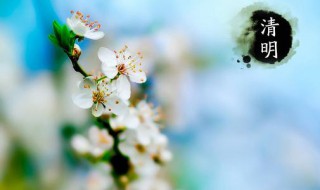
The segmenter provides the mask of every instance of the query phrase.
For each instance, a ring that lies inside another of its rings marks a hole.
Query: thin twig
[[[73,67],[75,71],[81,73],[84,77],[88,77],[89,76],[81,67],[78,62],[78,57],[73,56],[67,53],[68,56],[72,63]]]

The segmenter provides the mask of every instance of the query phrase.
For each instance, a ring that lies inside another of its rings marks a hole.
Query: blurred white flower
[[[145,100],[143,100],[139,102],[136,107],[139,119],[140,119],[140,123],[145,123],[150,124],[148,123],[153,123],[159,120],[160,118],[159,110],[154,108],[153,108],[152,104],[148,104]]]
[[[91,22],[90,23],[89,17],[91,16],[87,15],[85,18],[84,15],[80,12],[79,11],[75,12],[71,11],[72,15],[71,18],[67,18],[67,22],[66,20],[68,26],[76,35],[90,39],[96,40],[100,39],[104,37],[104,33],[101,31],[97,31],[99,30],[101,26],[97,21]]]
[[[157,127],[154,123],[151,123],[147,124],[142,124],[136,129],[135,130],[136,134],[136,138],[137,138],[139,142],[145,145],[150,145],[150,144],[156,136],[160,134],[160,129],[159,131],[158,125]]]
[[[126,129],[126,128],[133,129],[137,128],[140,123],[139,119],[137,116],[137,112],[135,108],[130,107],[128,113],[124,115],[120,115],[114,118],[110,118],[110,123],[111,127],[115,130],[119,130]]]
[[[148,177],[146,178],[140,178],[135,181],[128,186],[127,190],[170,190],[174,189],[170,186],[170,184],[164,180],[158,177]]]
[[[97,166],[94,170],[90,172],[87,178],[86,185],[86,190],[111,190],[114,185],[114,183],[110,171],[111,173],[111,169],[109,165],[102,163],[98,165]]]
[[[138,178],[147,178],[154,177],[159,174],[161,167],[162,166],[157,163],[153,161],[155,160],[149,159],[143,162],[135,163],[134,168],[135,173],[140,177]]]
[[[143,164],[144,163],[151,159],[150,155],[151,153],[147,144],[143,144],[138,137],[136,132],[137,131],[128,129],[122,133],[120,137],[121,141],[119,144],[119,148],[121,152],[129,157],[131,162],[135,165]]]
[[[159,115],[157,109],[153,109],[153,107],[144,100],[139,102],[135,108],[131,107],[129,114],[120,117],[112,118],[110,121],[111,126],[114,128],[120,128],[127,129],[121,134],[120,139],[122,139],[119,145],[120,150],[131,159],[132,163],[136,165],[142,165],[150,160],[160,163],[170,161],[172,156],[170,151],[166,149],[168,140],[165,135],[161,134],[157,123],[155,122],[159,119]],[[128,120],[125,119],[130,117],[129,121],[134,122],[134,127],[132,127],[132,123],[128,125]]]
[[[89,154],[93,156],[98,157],[102,156],[103,154],[104,153],[112,148],[114,141],[113,139],[105,129],[100,129],[95,126],[92,126],[89,130],[88,139],[80,135],[78,135],[74,136],[71,142],[72,147],[80,154]]]
[[[125,114],[127,110],[127,105],[119,98],[113,94],[113,89],[110,84],[108,84],[103,81],[97,81],[91,77],[87,77],[79,83],[80,93],[73,96],[73,100],[75,104],[81,108],[86,109],[92,107],[92,113],[95,117],[99,117],[105,112],[113,113],[118,115]]]
[[[153,152],[152,156],[155,161],[162,163],[171,161],[172,157],[172,152],[167,149],[168,141],[167,137],[164,135],[160,133],[159,133],[154,137],[153,142],[152,144],[151,144]]]
[[[152,125],[156,125],[155,122],[160,118],[160,114],[158,113],[158,109],[154,109],[151,104],[149,104],[144,100],[143,100],[138,103],[136,107],[130,107],[128,112],[126,113],[128,114],[118,116],[110,119],[110,124],[113,129],[123,129],[127,128],[132,129],[138,128],[137,127],[145,124]]]
[[[125,100],[129,99],[131,95],[130,84],[127,77],[129,77],[132,82],[139,83],[144,83],[146,80],[146,73],[142,69],[142,65],[141,61],[142,57],[140,53],[134,54],[130,53],[127,49],[127,46],[126,46],[118,52],[107,49],[108,48],[101,47],[98,52],[98,56],[102,64],[102,71],[108,78],[113,79],[119,74],[119,75],[114,82],[114,84],[116,87],[118,96]]]
[[[170,161],[172,157],[171,152],[167,148],[167,137],[160,133],[159,129],[154,125],[141,125],[134,129],[128,129],[121,134],[120,139],[122,139],[119,145],[119,148],[122,153],[128,156],[133,164],[141,166],[142,165],[150,160],[154,160],[156,162],[161,163]]]

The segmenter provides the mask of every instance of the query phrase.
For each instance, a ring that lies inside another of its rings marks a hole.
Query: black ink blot
[[[243,62],[246,63],[250,63],[251,61],[251,57],[248,55],[244,56],[243,57]]]
[[[289,22],[282,16],[272,11],[259,10],[252,13],[251,21],[254,23],[250,30],[254,30],[254,40],[250,47],[249,53],[257,60],[263,63],[267,63],[274,64],[275,62],[279,62],[283,60],[289,53],[292,46],[292,28]],[[276,20],[274,21],[280,25],[275,26],[275,30],[276,34],[275,36],[269,35],[269,37],[266,33],[262,34],[263,29],[264,27],[260,24],[268,24],[263,21],[269,20],[271,17]],[[277,44],[277,57],[275,58],[272,53],[267,57],[267,53],[261,51],[261,44],[271,42],[276,40]]]

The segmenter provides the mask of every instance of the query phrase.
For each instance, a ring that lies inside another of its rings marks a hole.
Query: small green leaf
[[[108,151],[104,153],[101,159],[101,160],[106,161],[107,161],[107,163],[114,154],[114,152],[112,151]]]
[[[71,30],[70,33],[71,38],[76,38],[77,35]]]
[[[56,37],[56,38],[60,43],[61,39],[61,28],[60,24],[56,21],[54,21],[53,24],[54,33]]]
[[[71,37],[70,42],[71,47],[73,47],[75,43],[76,38],[72,38]]]
[[[59,46],[59,42],[56,38],[55,35],[51,34],[47,37],[49,37],[49,39],[54,45]]]
[[[69,53],[71,53],[70,40],[70,32],[67,26],[65,24],[62,28],[61,37],[61,44],[64,49]]]
[[[76,34],[72,31],[70,31],[70,48],[73,49],[76,39]]]
[[[73,52],[71,52],[73,48],[76,38],[76,34],[69,30],[70,29],[66,26],[68,25],[61,25],[56,21],[54,21],[53,24],[54,35],[50,35],[49,38],[52,42],[53,43],[61,47],[66,53],[70,54]]]

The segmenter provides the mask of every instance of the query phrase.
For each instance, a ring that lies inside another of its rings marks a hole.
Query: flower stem
[[[75,71],[81,73],[84,77],[88,77],[90,75],[86,73],[79,64],[78,61],[78,57],[70,55],[68,52],[67,54],[72,63],[73,67]]]
[[[110,159],[110,163],[113,169],[113,175],[114,179],[118,182],[119,187],[123,186],[123,184],[121,182],[121,176],[126,175],[127,175],[130,170],[131,165],[130,167],[129,159],[127,156],[123,155],[119,149],[119,145],[120,141],[119,136],[120,131],[114,131],[111,127],[108,121],[105,120],[101,118],[98,118],[97,121],[102,124],[111,136],[112,136],[114,140],[113,149],[114,153]],[[122,188],[121,188],[119,189],[124,189]]]
[[[107,78],[108,77],[104,76],[100,78],[96,81],[98,82]]]

